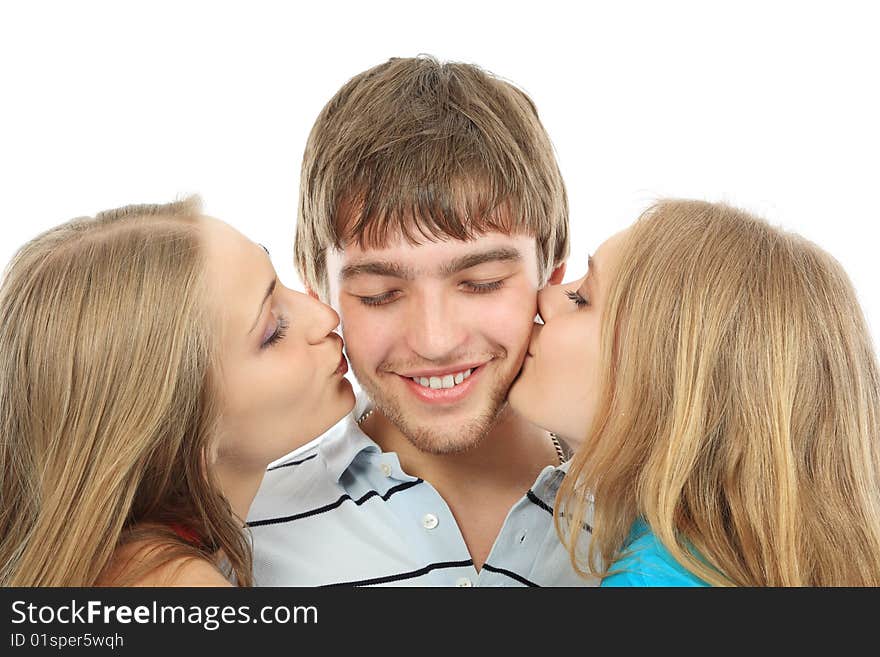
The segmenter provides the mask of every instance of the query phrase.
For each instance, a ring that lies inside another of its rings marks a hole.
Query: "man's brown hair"
[[[536,237],[540,280],[544,283],[553,267],[565,261],[569,247],[567,196],[550,141],[528,96],[511,84],[467,63],[442,63],[429,55],[412,58],[393,58],[354,77],[342,87],[320,112],[308,139],[303,160],[295,250],[296,269],[308,287],[327,299],[326,250],[354,242],[365,248],[378,248],[400,235],[412,243],[425,239],[472,239],[489,230]]]

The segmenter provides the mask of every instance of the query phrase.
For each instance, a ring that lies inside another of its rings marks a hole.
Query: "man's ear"
[[[308,295],[309,296],[317,300],[321,300],[318,294],[311,287],[307,285],[305,285],[305,290]]]
[[[547,285],[557,285],[562,283],[566,269],[566,264],[567,263],[563,262],[554,268],[548,280]]]

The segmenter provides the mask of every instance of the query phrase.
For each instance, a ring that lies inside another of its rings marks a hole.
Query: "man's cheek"
[[[515,347],[521,343],[529,340],[534,322],[535,313],[531,312],[528,306],[525,306],[513,309],[506,307],[493,314],[484,315],[484,325],[498,336],[498,340]]]
[[[387,348],[391,334],[387,328],[375,325],[365,325],[359,322],[349,322],[343,329],[343,336],[348,356],[359,364],[380,361],[386,356]]]
[[[523,323],[531,323],[538,310],[537,297],[535,293],[528,291],[512,290],[506,294],[502,294],[492,299],[484,298],[482,302],[475,304],[481,316],[491,318],[495,321],[502,321],[509,322],[519,325]]]
[[[340,319],[340,325],[342,332],[342,336],[347,344],[361,337],[364,333],[364,326],[369,328],[370,324],[368,317],[364,317],[364,310],[353,303],[343,301],[340,305],[338,312]]]

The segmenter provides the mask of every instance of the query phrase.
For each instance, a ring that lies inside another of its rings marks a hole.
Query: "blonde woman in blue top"
[[[556,522],[580,571],[602,577],[602,585],[879,586],[880,580],[880,376],[870,337],[852,286],[840,265],[814,244],[729,206],[700,202],[668,200],[651,207],[634,225],[609,239],[594,253],[584,279],[540,291],[539,310],[545,324],[536,325],[521,375],[509,393],[510,404],[530,420],[579,445],[557,497]],[[579,549],[579,529],[585,518],[593,532],[588,550]]]

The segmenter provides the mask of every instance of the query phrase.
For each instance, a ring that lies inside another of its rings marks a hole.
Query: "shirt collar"
[[[555,504],[556,495],[561,484],[568,471],[570,461],[567,461],[558,466],[547,465],[539,474],[531,489],[532,493],[548,506],[552,508]]]
[[[379,445],[363,432],[358,424],[357,419],[363,411],[360,404],[356,404],[355,409],[338,424],[320,444],[318,449],[326,464],[328,471],[337,482],[360,454],[366,451],[381,452]]]

